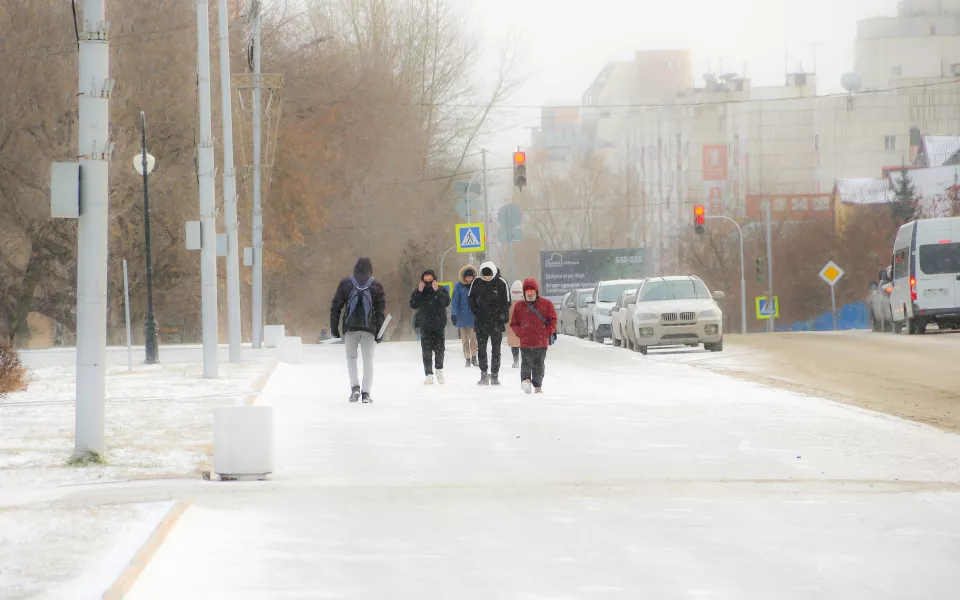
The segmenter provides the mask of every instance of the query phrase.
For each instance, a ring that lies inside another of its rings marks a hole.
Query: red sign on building
[[[703,181],[726,181],[728,177],[728,151],[727,146],[723,145],[703,146]]]

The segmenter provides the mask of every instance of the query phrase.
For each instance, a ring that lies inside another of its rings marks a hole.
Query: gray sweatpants
[[[374,334],[367,332],[345,332],[344,337],[348,369],[351,387],[360,386],[358,363],[358,356],[362,352],[363,359],[363,380],[361,388],[362,392],[371,392],[372,388],[374,372],[373,360],[376,343]]]

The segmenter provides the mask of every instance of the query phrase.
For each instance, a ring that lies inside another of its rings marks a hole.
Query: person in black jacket
[[[434,271],[428,269],[422,275],[417,289],[411,295],[410,306],[417,311],[417,320],[419,324],[423,363],[426,376],[425,385],[432,385],[434,381],[434,366],[436,370],[436,383],[444,384],[443,370],[445,351],[445,342],[444,331],[447,324],[446,310],[452,301],[445,288],[440,288]]]
[[[372,403],[371,392],[374,372],[373,359],[375,346],[383,339],[378,336],[385,319],[385,294],[383,286],[374,279],[372,261],[368,258],[360,258],[355,265],[354,274],[340,281],[331,305],[330,318],[331,331],[336,338],[344,337],[351,388],[350,402],[356,402],[362,398],[363,403]],[[363,360],[363,380],[361,389],[358,365],[358,352],[362,352]]]
[[[475,279],[471,285],[468,297],[470,307],[474,315],[478,344],[478,354],[481,377],[477,385],[500,385],[498,377],[501,361],[501,347],[503,335],[509,316],[511,301],[509,286],[501,275],[500,271],[493,262],[484,262],[480,268],[480,277]],[[487,345],[491,341],[491,359],[488,366]]]

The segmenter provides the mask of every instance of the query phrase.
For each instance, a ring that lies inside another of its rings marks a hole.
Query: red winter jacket
[[[556,331],[557,321],[557,315],[553,303],[539,296],[539,290],[536,280],[529,278],[523,281],[523,291],[536,290],[538,294],[536,302],[521,301],[514,308],[510,326],[520,339],[521,348],[548,348],[551,335]],[[533,309],[537,311],[544,318],[545,322],[540,319]]]

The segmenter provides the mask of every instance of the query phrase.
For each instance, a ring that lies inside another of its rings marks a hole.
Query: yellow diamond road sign
[[[844,271],[837,265],[833,261],[829,261],[819,273],[819,277],[832,287],[844,276]]]

